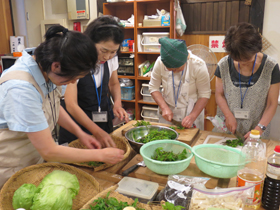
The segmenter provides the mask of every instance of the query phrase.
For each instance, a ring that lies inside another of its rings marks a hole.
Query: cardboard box
[[[16,52],[21,52],[24,48],[24,37],[22,36],[10,36],[10,45],[11,53]]]
[[[143,25],[144,27],[149,26],[161,26],[161,19],[160,18],[158,19],[144,19],[143,21]]]

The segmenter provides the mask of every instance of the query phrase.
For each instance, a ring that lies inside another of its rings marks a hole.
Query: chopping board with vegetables
[[[162,126],[171,127],[175,128],[175,129],[179,135],[177,139],[178,140],[185,143],[189,145],[191,145],[194,140],[196,136],[199,132],[199,129],[197,128],[191,128],[187,129],[185,128],[183,129],[176,126],[174,126],[166,124],[152,122],[148,122],[152,125],[158,125]],[[136,127],[133,125],[137,124],[137,121],[130,121],[130,122],[126,124],[117,130],[121,129],[121,135],[123,135],[124,136],[126,132],[130,129]],[[115,132],[114,130],[114,135],[116,135]]]

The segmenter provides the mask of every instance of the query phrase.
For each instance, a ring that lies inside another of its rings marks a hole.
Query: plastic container
[[[147,117],[158,118],[158,113],[157,115],[158,109],[158,107],[147,106],[143,106],[142,109],[141,116],[143,117]]]
[[[262,200],[262,206],[267,210],[278,210],[280,205],[280,145],[276,146],[274,150],[274,154],[270,155],[267,159],[267,166],[266,177],[264,181],[263,193]]]
[[[143,82],[142,87],[140,91],[141,92],[144,94],[146,94],[151,95],[149,89],[149,84],[144,83]],[[161,84],[160,86],[160,92],[164,91],[163,90],[163,86]]]
[[[150,93],[148,88],[148,84],[142,84],[142,89],[141,87],[140,93],[143,97],[143,101],[148,102],[156,103],[155,102],[155,101],[152,97]]]
[[[124,177],[118,184],[118,188],[115,190],[118,192],[129,197],[134,198],[132,199],[138,198],[139,200],[139,202],[146,203],[150,201],[153,201],[156,195],[159,185],[158,183],[153,182],[135,178],[128,177]]]
[[[244,145],[241,150],[242,154],[244,154],[246,158],[246,164],[244,168],[238,171],[237,176],[237,187],[255,185],[248,194],[247,198],[245,202],[245,207],[256,209],[260,207],[261,203],[262,194],[263,188],[264,177],[266,161],[266,151],[263,143],[260,139],[260,132],[257,130],[251,130],[250,136],[244,143]]]
[[[238,170],[244,167],[245,163],[245,157],[240,150],[226,146],[213,144],[202,144],[193,147],[192,150],[194,154],[196,164],[200,170],[209,175],[214,177],[221,178],[231,178],[236,176]],[[240,160],[243,159],[243,162]]]
[[[140,153],[143,158],[145,165],[152,171],[159,174],[166,175],[177,174],[183,171],[188,167],[193,156],[192,149],[189,145],[186,144],[176,140],[155,140],[157,141],[152,141],[143,145],[140,149]],[[151,158],[155,151],[158,147],[162,147],[164,151],[173,151],[174,154],[181,153],[185,148],[187,151],[187,158],[183,160],[175,161],[160,161],[152,159]]]
[[[143,51],[146,52],[160,52],[160,45],[158,40],[163,37],[169,37],[169,33],[167,32],[158,32],[156,33],[152,32],[144,32],[146,33],[142,33],[143,38],[141,42],[141,44],[143,47]]]
[[[124,100],[133,100],[135,97],[135,88],[134,86],[131,86],[127,87],[121,87],[121,99]]]
[[[141,116],[144,120],[144,121],[155,122],[159,122],[158,113],[157,115],[158,109],[158,107],[144,106],[142,107]]]

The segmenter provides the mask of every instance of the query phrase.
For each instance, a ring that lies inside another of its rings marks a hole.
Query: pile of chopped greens
[[[164,151],[162,147],[160,147],[155,150],[155,153],[151,158],[155,160],[164,161],[174,161],[183,160],[187,158],[187,152],[185,148],[181,153],[175,154],[171,150],[170,152]]]
[[[151,125],[150,122],[144,121],[145,120],[138,121],[137,119],[137,123],[133,125],[134,127],[143,126]]]
[[[179,210],[184,209],[184,207],[179,205],[175,206],[174,204],[167,202],[165,202],[165,205],[162,205],[163,209],[166,210]]]
[[[241,138],[237,138],[238,139],[229,140],[225,140],[227,141],[223,143],[226,145],[232,147],[243,146],[244,144],[242,139]]]
[[[90,166],[97,167],[102,165],[105,163],[101,162],[90,161],[85,163],[83,163],[89,165]]]
[[[179,130],[184,130],[186,128],[182,126],[176,126],[178,127],[172,126],[168,127],[174,130],[178,129]]]
[[[148,134],[145,136],[139,139],[136,139],[134,138],[135,141],[141,143],[146,143],[156,140],[171,139],[175,139],[177,137],[176,133],[172,132],[174,131],[166,130],[150,130]]]
[[[126,202],[122,202],[122,201],[119,202],[116,198],[112,197],[109,198],[110,192],[108,192],[105,198],[99,198],[93,201],[92,205],[90,205],[90,209],[87,210],[123,210],[125,207],[132,206],[138,210],[144,210],[146,209],[138,208],[136,206],[138,202],[138,198],[137,197],[132,205],[130,205]],[[93,206],[94,205],[96,206]]]

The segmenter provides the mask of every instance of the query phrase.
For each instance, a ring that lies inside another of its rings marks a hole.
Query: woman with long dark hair
[[[45,36],[45,41],[38,46],[32,56],[25,51],[13,66],[3,72],[0,79],[0,189],[5,181],[17,171],[30,165],[43,162],[43,160],[50,161],[71,163],[76,162],[99,161],[113,164],[122,160],[124,151],[114,148],[109,148],[101,149],[100,143],[93,137],[82,131],[78,125],[74,122],[60,105],[61,88],[59,86],[76,82],[76,80],[85,76],[93,69],[97,60],[97,54],[95,46],[87,36],[78,32],[70,31],[62,26],[56,25],[48,29]],[[52,131],[57,123],[73,133],[90,149],[79,149],[61,146],[57,145],[52,137]]]

